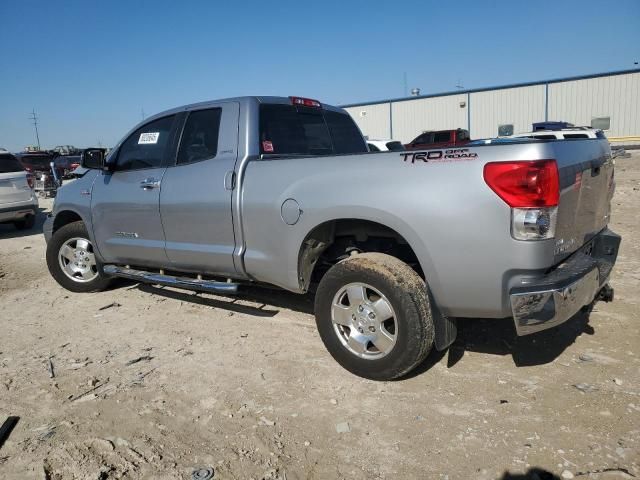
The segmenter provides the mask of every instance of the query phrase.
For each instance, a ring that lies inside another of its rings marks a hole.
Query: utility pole
[[[34,126],[37,140],[38,150],[40,150],[41,149],[37,124],[38,122],[38,117],[36,113],[34,109],[36,108],[32,109],[31,115],[29,118],[32,122]]]

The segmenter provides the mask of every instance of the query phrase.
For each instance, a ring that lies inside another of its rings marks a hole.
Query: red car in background
[[[408,150],[419,150],[444,147],[450,147],[459,146],[467,144],[470,140],[469,132],[464,129],[454,129],[450,130],[430,131],[424,132],[409,143],[404,146]]]

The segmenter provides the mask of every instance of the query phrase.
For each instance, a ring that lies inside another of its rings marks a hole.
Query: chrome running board
[[[228,283],[216,281],[193,279],[184,277],[180,277],[122,267],[114,265],[105,265],[103,268],[104,273],[108,275],[120,277],[144,283],[161,285],[196,291],[202,291],[214,293],[231,294],[237,293],[238,287],[238,283]]]

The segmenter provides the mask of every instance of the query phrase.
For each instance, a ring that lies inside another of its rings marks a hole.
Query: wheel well
[[[82,221],[82,218],[76,213],[72,211],[62,211],[57,214],[54,221],[53,228],[53,232],[57,231],[60,228],[70,223],[78,221]]]
[[[300,287],[304,290],[308,290],[310,286],[317,284],[330,267],[352,254],[359,252],[375,252],[384,253],[395,257],[410,265],[423,279],[424,276],[417,257],[410,245],[401,235],[391,228],[373,221],[354,219],[343,219],[326,222],[316,227],[308,234],[303,243],[299,254],[298,267]]]

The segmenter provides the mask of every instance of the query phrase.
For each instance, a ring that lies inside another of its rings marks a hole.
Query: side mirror
[[[105,165],[105,150],[101,148],[89,148],[84,150],[81,159],[81,163],[82,167],[89,169],[103,169]]]

